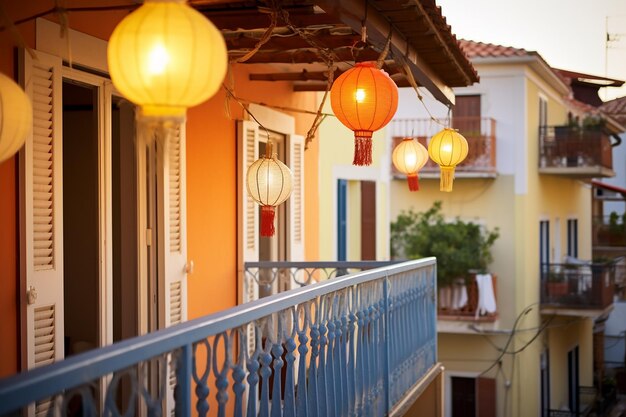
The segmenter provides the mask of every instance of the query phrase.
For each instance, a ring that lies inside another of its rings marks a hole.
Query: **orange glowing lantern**
[[[410,191],[415,191],[419,190],[419,184],[418,173],[421,168],[425,165],[429,158],[428,151],[423,145],[413,138],[405,138],[397,145],[393,151],[392,157],[392,161],[397,170],[407,175],[408,186]]]
[[[293,177],[291,170],[277,158],[276,154],[272,152],[272,144],[268,143],[266,149],[266,155],[255,161],[248,169],[246,177],[247,190],[252,199],[261,205],[261,236],[270,237],[275,234],[274,220],[275,216],[275,207],[282,203],[290,196],[292,191]]]
[[[454,129],[445,128],[432,137],[428,145],[428,152],[431,159],[440,166],[441,175],[440,182],[440,190],[447,192],[452,191],[455,167],[467,157],[468,151],[468,144],[466,139]]]
[[[337,78],[331,89],[331,104],[334,114],[345,126],[354,131],[355,141],[355,150],[353,164],[361,166],[372,164],[372,138],[373,132],[382,128],[391,120],[397,110],[398,100],[398,91],[396,85],[386,72],[377,68],[375,63],[364,62],[357,64]]]

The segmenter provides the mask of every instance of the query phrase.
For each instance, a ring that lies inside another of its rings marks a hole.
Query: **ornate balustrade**
[[[615,290],[616,274],[620,271],[615,263],[609,263],[581,265],[575,264],[543,264],[541,270],[541,303],[543,307],[558,307],[588,309],[603,309],[613,304],[613,298]]]
[[[496,122],[494,118],[480,117],[454,117],[451,123],[453,128],[458,130],[468,141],[468,154],[465,160],[456,167],[456,172],[462,176],[474,176],[495,175],[497,170],[496,155]],[[415,137],[423,145],[427,147],[430,138],[440,130],[442,126],[430,119],[395,119],[390,123],[389,130],[393,138],[393,148],[405,137]],[[439,173],[439,166],[430,159],[420,172],[420,177],[428,177],[428,174]],[[399,175],[403,177],[392,165],[392,175]]]
[[[436,262],[433,257],[340,277],[271,296],[146,335],[82,354],[0,381],[0,415],[17,412],[26,407],[55,408],[65,416],[71,410],[87,415],[95,415],[102,411],[105,416],[136,415],[143,409],[149,415],[189,416],[193,407],[201,417],[215,413],[219,416],[365,416],[402,415],[438,367],[436,349]]]

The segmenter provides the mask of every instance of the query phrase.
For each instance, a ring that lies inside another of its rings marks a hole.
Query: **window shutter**
[[[237,126],[237,134],[238,182],[237,186],[238,190],[238,280],[240,290],[239,302],[244,303],[259,299],[259,290],[253,277],[245,275],[244,262],[255,262],[259,260],[259,213],[257,205],[248,194],[246,183],[247,168],[258,158],[259,127],[256,123],[249,121],[238,121]],[[251,354],[254,350],[255,343],[253,326],[249,325],[247,329],[248,337],[248,349]]]
[[[165,328],[181,323],[187,319],[187,281],[186,198],[186,126],[183,124],[176,127],[168,134],[164,144],[163,163],[162,215],[163,221],[162,229],[164,234],[163,247],[163,258],[165,275],[164,280]],[[168,357],[168,389],[166,401],[166,415],[174,416],[174,390],[176,385],[175,368],[171,362],[176,358]]]
[[[292,196],[287,200],[289,216],[289,247],[288,259],[291,261],[304,261],[305,257],[304,252],[304,137],[297,135],[288,135],[288,142],[289,149],[288,158],[288,163],[294,177]]]
[[[483,417],[496,417],[496,386],[495,379],[491,378],[478,377],[476,380],[476,400],[477,404],[476,407],[477,411],[476,415]]]
[[[240,287],[243,291],[240,297],[240,302],[243,303],[258,299],[258,289],[253,279],[246,277],[243,267],[244,262],[255,262],[259,260],[259,218],[257,205],[248,194],[246,183],[247,168],[258,158],[258,145],[259,137],[258,124],[250,121],[239,121],[237,126],[238,144],[238,224],[239,234],[238,238],[239,276]]]
[[[287,163],[291,170],[293,175],[293,187],[291,197],[286,201],[289,220],[287,250],[288,248],[287,261],[305,261],[304,244],[304,137],[292,134],[287,136],[287,144],[288,148],[287,157]],[[295,280],[299,282],[305,282],[307,278],[303,270],[296,272],[296,276],[289,274],[289,289],[298,288],[301,286]]]
[[[186,230],[186,212],[185,123],[174,129],[168,136],[165,148],[163,168],[164,172],[163,191],[163,216],[165,237],[164,241],[165,283],[165,303],[166,307],[165,322],[166,327],[183,322],[187,319],[187,287],[186,279],[187,253]]]
[[[22,191],[21,201],[24,218],[22,223],[24,260],[28,296],[26,333],[27,337],[26,351],[28,369],[47,364],[64,358],[63,299],[63,219],[62,204],[63,200],[62,179],[62,96],[61,59],[38,51],[36,60],[22,50],[20,59],[22,84],[33,105],[33,129],[26,141],[22,154]]]

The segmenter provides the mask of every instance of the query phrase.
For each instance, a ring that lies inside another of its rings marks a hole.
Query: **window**
[[[547,100],[545,97],[541,96],[539,98],[539,126],[542,127],[547,126],[548,122],[548,105]]]
[[[567,255],[573,257],[578,257],[578,223],[577,219],[568,219],[567,224]]]
[[[451,417],[473,417],[477,416],[484,417],[496,417],[496,386],[495,379],[482,377],[471,377],[451,376]]]
[[[550,241],[549,230],[550,224],[548,220],[541,220],[540,223],[540,265],[543,270],[544,266],[550,263]]]
[[[338,180],[337,189],[338,206],[337,207],[337,260],[340,261],[345,261],[347,258],[347,180]]]

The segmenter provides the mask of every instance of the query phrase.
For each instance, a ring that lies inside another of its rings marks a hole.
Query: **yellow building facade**
[[[392,222],[405,210],[425,211],[436,201],[442,201],[442,213],[446,219],[458,218],[480,224],[491,230],[498,228],[499,236],[492,248],[493,261],[488,270],[495,276],[496,315],[489,318],[463,317],[438,317],[439,357],[446,368],[446,416],[455,417],[455,407],[469,406],[457,397],[470,393],[479,416],[547,416],[550,410],[573,410],[573,403],[581,401],[579,387],[593,386],[593,321],[605,311],[601,308],[573,309],[549,308],[541,297],[546,284],[542,284],[542,268],[561,268],[568,255],[580,259],[591,260],[591,188],[585,175],[571,175],[568,162],[559,173],[545,173],[545,151],[539,148],[545,145],[544,131],[547,126],[567,125],[569,88],[537,53],[468,41],[470,56],[481,77],[480,84],[456,90],[458,108],[452,109],[452,125],[465,117],[468,109],[462,104],[472,101],[471,117],[479,119],[483,130],[487,119],[491,125],[495,159],[492,168],[457,169],[453,192],[439,192],[438,172],[428,168],[420,173],[420,191],[410,192],[404,178],[394,174],[390,183],[390,218]],[[429,117],[411,89],[401,89],[399,111],[387,131],[389,150],[395,137],[416,136],[421,140],[440,128],[429,121],[418,122]],[[431,113],[443,120],[448,116],[448,110],[425,98],[425,103]],[[455,392],[455,383],[461,388],[468,380],[472,389]],[[487,53],[472,55],[472,51],[487,48]]]

